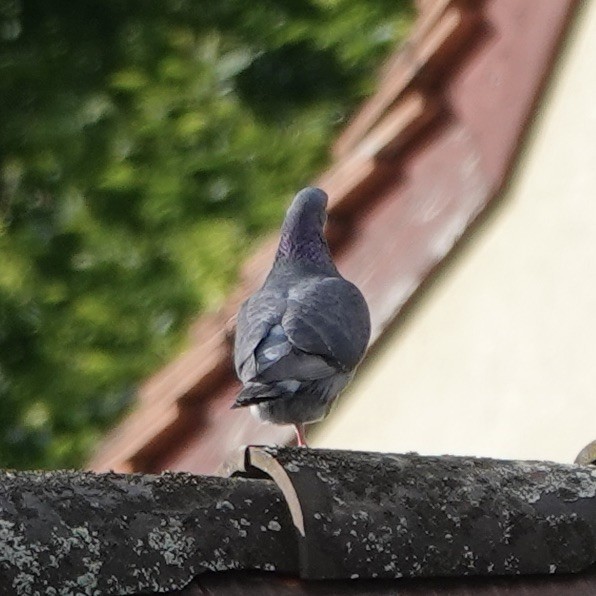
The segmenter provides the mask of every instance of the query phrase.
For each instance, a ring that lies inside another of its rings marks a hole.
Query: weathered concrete
[[[248,447],[244,466],[248,474],[253,470],[268,472],[283,490],[299,533],[305,537],[300,540],[300,576],[313,579],[363,577],[424,577],[478,575],[545,574],[576,572],[586,568],[596,561],[596,468],[546,462],[504,461],[447,456],[425,457],[414,454],[399,455],[345,451],[286,448]]]
[[[256,569],[295,573],[296,550],[293,526],[281,493],[271,481],[199,477],[188,474],[137,475],[97,474],[78,472],[2,472],[0,476],[0,593],[14,595],[99,595],[165,591],[182,588],[204,570]]]
[[[97,595],[151,593],[182,589],[204,571],[270,571],[304,579],[329,579],[515,575],[567,573],[585,570],[596,562],[596,467],[453,457],[436,457],[290,448],[250,447],[240,453],[237,473],[252,477],[214,478],[186,474],[130,475],[71,472],[0,472],[0,595]]]

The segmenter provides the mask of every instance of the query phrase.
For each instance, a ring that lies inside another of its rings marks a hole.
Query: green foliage
[[[47,467],[79,465],[94,443],[129,403],[136,383],[181,348],[185,326],[198,311],[216,306],[229,288],[250,241],[279,222],[289,197],[323,167],[332,137],[356,103],[372,89],[374,66],[403,34],[412,15],[409,1],[322,0],[244,2],[240,0],[0,0],[0,466]]]

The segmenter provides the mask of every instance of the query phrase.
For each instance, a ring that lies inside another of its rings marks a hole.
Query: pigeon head
[[[280,241],[275,261],[297,260],[325,266],[333,263],[327,242],[324,233],[324,226],[326,219],[326,209],[328,198],[326,193],[320,189],[312,187],[307,187],[298,192],[288,210],[282,227]]]

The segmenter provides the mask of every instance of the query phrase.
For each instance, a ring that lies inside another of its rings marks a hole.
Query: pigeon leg
[[[297,439],[298,446],[303,447],[307,447],[307,445],[304,432],[304,424],[294,424],[295,428]]]

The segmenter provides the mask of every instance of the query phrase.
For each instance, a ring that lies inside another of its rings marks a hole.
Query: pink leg
[[[304,432],[304,424],[296,424],[295,427],[296,434],[297,438],[297,442],[298,446],[305,447],[307,447],[307,445]]]

